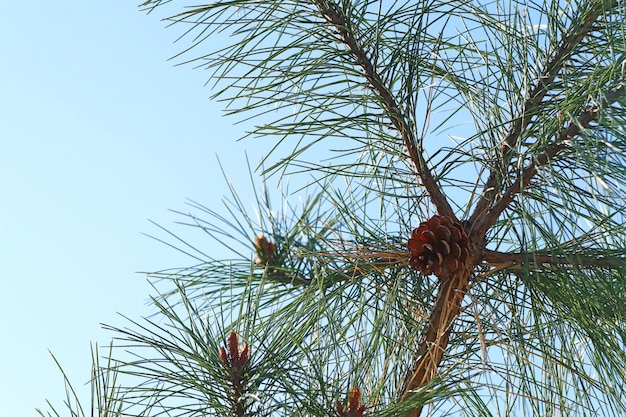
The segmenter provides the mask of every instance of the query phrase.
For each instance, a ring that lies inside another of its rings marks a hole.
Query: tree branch
[[[500,173],[506,169],[512,156],[512,152],[521,135],[531,122],[532,117],[537,114],[546,95],[552,89],[556,77],[562,70],[568,57],[573,53],[575,48],[593,28],[594,23],[606,9],[605,1],[597,0],[587,12],[581,16],[581,21],[576,23],[566,32],[535,82],[535,86],[529,91],[521,112],[521,116],[514,121],[513,125],[501,144],[501,159],[499,165],[492,167],[481,196],[470,218],[470,223],[473,227],[473,232],[482,238],[488,229],[498,217],[490,216],[488,221],[481,221],[479,226],[475,225],[489,210],[494,198],[503,186]],[[519,183],[524,175],[528,175],[531,171],[524,171],[515,183]],[[553,147],[553,149],[544,151],[545,155],[561,150]],[[509,200],[504,204],[505,206],[511,201]]]
[[[546,165],[560,152],[568,146],[568,140],[579,134],[581,130],[589,127],[590,123],[596,121],[600,110],[609,106],[625,94],[625,89],[623,84],[606,95],[602,102],[594,105],[588,110],[581,113],[576,121],[571,122],[565,130],[559,133],[554,143],[537,156],[521,173],[515,181],[505,190],[501,196],[487,213],[475,220],[473,224],[473,229],[478,236],[484,236],[488,228],[493,225],[502,212],[507,208],[510,203],[521,190],[528,185],[531,180],[537,173],[539,168]]]
[[[313,0],[324,17],[333,27],[337,32],[342,42],[348,49],[358,64],[363,70],[366,78],[373,89],[379,95],[385,110],[389,116],[395,129],[400,133],[403,143],[406,147],[410,158],[414,166],[416,173],[429,195],[438,213],[456,219],[454,212],[426,164],[422,151],[418,147],[410,129],[407,116],[403,114],[390,90],[383,82],[376,70],[374,65],[363,48],[350,30],[348,30],[349,25],[340,7],[333,0]]]
[[[447,347],[454,320],[460,312],[462,301],[467,291],[471,267],[468,267],[452,277],[441,281],[435,303],[431,311],[427,327],[423,330],[413,364],[406,377],[401,400],[405,400],[414,394],[416,390],[426,385],[435,377],[444,353]],[[419,417],[422,410],[421,406],[409,412],[405,417]]]
[[[483,254],[483,260],[492,264],[509,264],[513,265],[520,264],[533,264],[538,265],[542,264],[557,265],[568,265],[583,268],[589,267],[593,268],[604,267],[611,268],[622,267],[626,267],[626,256],[608,256],[601,254],[596,255],[584,254],[558,255],[538,252],[536,253],[507,253],[489,250],[485,250]]]

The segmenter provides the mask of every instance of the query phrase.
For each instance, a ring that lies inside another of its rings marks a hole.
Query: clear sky
[[[255,163],[260,155],[249,142],[235,142],[243,133],[232,118],[222,118],[220,104],[209,101],[210,90],[203,87],[208,73],[188,66],[176,67],[166,60],[184,46],[173,43],[177,32],[166,29],[158,14],[145,16],[132,0],[3,1],[0,14],[0,263],[0,335],[0,417],[34,416],[36,406],[45,409],[46,397],[59,406],[64,397],[63,380],[47,350],[51,349],[78,387],[89,380],[91,340],[106,346],[112,335],[99,327],[102,322],[122,327],[126,322],[117,312],[137,319],[154,311],[145,304],[151,290],[143,274],[136,273],[194,264],[190,260],[141,233],[164,236],[149,220],[184,234],[186,229],[173,223],[182,219],[167,209],[188,211],[187,198],[214,207],[226,191],[216,159],[218,153],[233,182],[247,183],[243,149],[245,145]],[[87,388],[83,402],[89,404]]]

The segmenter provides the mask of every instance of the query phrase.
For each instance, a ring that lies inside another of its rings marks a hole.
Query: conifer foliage
[[[184,223],[207,236],[205,250],[189,243],[179,232],[166,231],[178,248],[195,259],[192,266],[148,274],[160,291],[153,299],[158,314],[149,319],[130,321],[128,328],[110,328],[116,340],[111,359],[100,372],[116,371],[116,412],[104,412],[93,404],[99,416],[543,416],[626,415],[626,2],[615,0],[416,1],[326,0],[235,0],[185,4],[184,0],[147,0],[141,10],[163,14],[185,44],[177,60],[207,69],[214,95],[249,130],[247,140],[263,140],[268,149],[250,177],[267,178],[253,183],[249,193],[233,185],[221,208],[191,202],[188,211],[178,211]],[[216,244],[231,255],[211,257]],[[288,192],[287,179],[298,191]]]

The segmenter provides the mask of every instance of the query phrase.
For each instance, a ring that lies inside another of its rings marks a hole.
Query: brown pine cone
[[[465,264],[469,255],[468,238],[462,225],[454,222],[450,217],[436,215],[427,221],[420,224],[418,228],[414,229],[408,243],[408,247],[410,254],[409,264],[415,269],[426,275],[434,274],[441,279],[448,278],[461,269]]]

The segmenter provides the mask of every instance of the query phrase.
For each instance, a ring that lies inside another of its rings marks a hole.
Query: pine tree
[[[626,415],[626,135],[625,130],[626,3],[616,0],[461,1],[231,0],[179,8],[176,1],[150,0],[143,4],[144,11],[168,10],[173,28],[182,28],[181,38],[190,42],[177,59],[209,70],[215,98],[223,101],[229,113],[252,124],[248,140],[266,138],[268,152],[254,172],[268,179],[243,196],[233,186],[222,210],[193,202],[185,221],[205,233],[207,249],[219,244],[233,253],[231,259],[217,259],[171,232],[179,249],[198,260],[194,266],[149,274],[164,289],[152,299],[159,313],[150,319],[131,320],[128,328],[109,327],[117,338],[113,362],[98,368],[97,376],[116,374],[114,388],[101,381],[115,407],[92,404],[100,416],[448,416],[543,416]],[[289,179],[298,192],[274,192]],[[294,196],[308,195],[297,205]],[[251,198],[257,209],[246,209]]]

